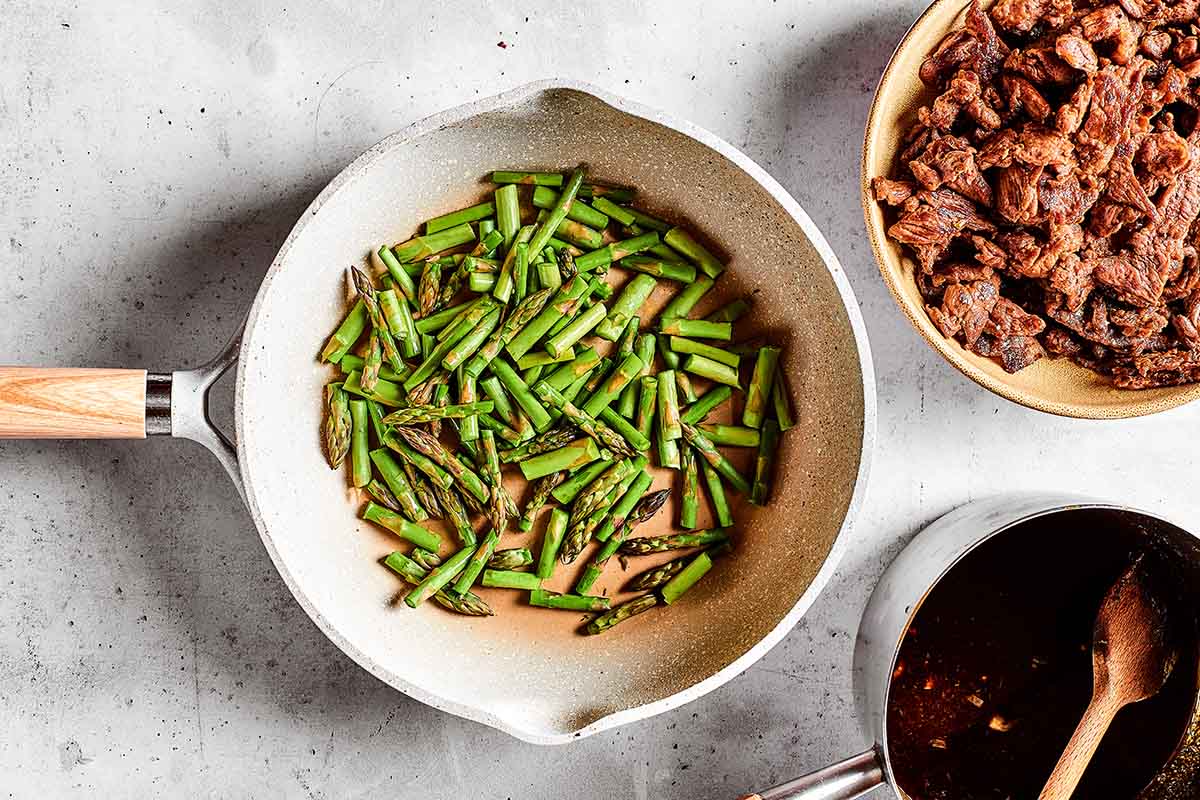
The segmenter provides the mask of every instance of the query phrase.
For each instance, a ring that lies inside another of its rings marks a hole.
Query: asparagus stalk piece
[[[627,239],[615,242],[585,254],[576,259],[576,266],[581,271],[590,271],[613,263],[620,262],[624,265],[624,259],[631,255],[636,254],[653,247],[660,242],[657,232],[650,232]],[[602,229],[604,225],[593,225],[593,227]]]
[[[682,318],[664,318],[660,330],[663,334],[675,336],[714,339],[728,341],[732,339],[732,323],[720,322],[712,322],[705,320],[697,320]]]
[[[338,362],[358,340],[369,325],[370,321],[366,307],[360,297],[331,336],[321,353],[321,359],[328,362]]]
[[[369,457],[400,506],[400,510],[411,522],[421,522],[428,518],[429,514],[422,506],[413,487],[399,464],[395,461],[387,450],[381,448],[370,452]]]
[[[468,552],[468,556],[464,561],[461,572],[455,581],[452,590],[453,594],[462,595],[468,593],[494,552],[500,536],[496,529],[491,529],[472,553],[470,548],[462,548]]]
[[[686,446],[681,448],[680,456],[682,479],[682,486],[679,515],[679,521],[680,527],[691,530],[697,528],[697,517],[699,505],[699,473],[696,456],[693,448]]]
[[[618,300],[614,302],[604,321],[596,327],[596,335],[610,341],[615,341],[621,334],[630,320],[645,303],[657,284],[656,278],[645,274],[637,274],[625,285]]]
[[[502,359],[497,359],[490,364],[494,376],[498,378],[532,423],[535,430],[541,432],[549,428],[553,421],[546,410],[534,395],[529,387],[516,371],[506,362]]]
[[[376,290],[368,276],[357,267],[352,267],[351,271],[353,282],[360,299],[366,309],[373,335],[377,337],[382,351],[382,355],[396,371],[404,369],[400,354],[380,307]]]
[[[760,506],[765,505],[770,495],[772,475],[780,433],[780,429],[777,421],[768,418],[763,425],[755,465],[754,478],[750,494],[750,501],[754,504]]]
[[[442,510],[431,481],[427,475],[423,472],[405,455],[401,466],[417,500],[427,515],[434,518],[442,518]],[[399,448],[408,448],[393,437],[386,442],[388,447],[400,452]],[[448,479],[448,475],[434,464],[425,459],[426,465],[438,471],[444,477]],[[415,451],[411,451],[413,455],[420,457]]]
[[[643,363],[637,354],[631,353],[623,358],[615,369],[593,393],[583,405],[583,410],[594,417],[598,415],[614,401],[625,387],[641,374]]]
[[[601,357],[593,347],[586,347],[578,351],[575,358],[559,367],[542,380],[556,390],[563,391],[578,378],[591,372],[601,362]]]
[[[618,434],[631,446],[634,451],[643,452],[649,449],[650,445],[649,438],[641,433],[629,420],[619,414],[611,408],[607,408],[601,411],[598,422],[605,424]]]
[[[465,546],[474,546],[476,542],[476,536],[462,501],[453,489],[441,489],[435,486],[433,490],[437,496],[442,509],[454,528],[459,541]]]
[[[432,532],[406,519],[395,512],[373,502],[368,502],[362,512],[362,519],[376,523],[417,546],[425,549],[434,551],[438,550],[441,544],[440,538]]]
[[[486,566],[491,569],[502,570],[516,570],[534,563],[533,553],[526,547],[496,550]]]
[[[408,557],[425,571],[433,568],[441,564],[443,560],[437,553],[423,548],[414,548]],[[417,583],[419,580],[412,582]]]
[[[452,595],[442,590],[437,590],[432,596],[435,602],[450,610],[469,616],[490,616],[495,614],[488,604],[476,595],[469,592],[461,596]],[[428,577],[429,569],[398,551],[391,554],[384,560],[384,564],[408,583],[418,585]]]
[[[518,589],[531,591],[540,588],[541,580],[533,573],[485,568],[482,573],[481,584],[485,587]]]
[[[554,234],[568,243],[587,250],[594,250],[603,246],[603,236],[601,232],[581,223],[568,219],[564,219],[557,224],[554,230]]]
[[[417,368],[406,380],[403,385],[406,391],[411,391],[434,375],[441,368],[441,362],[453,347],[474,328],[475,322],[465,316],[448,328],[451,332],[443,339],[435,345],[427,349],[423,348],[425,358]]]
[[[515,259],[513,271],[513,303],[520,303],[527,295],[529,290],[530,276],[529,254],[527,243],[521,242],[515,245]]]
[[[397,512],[401,510],[399,503],[392,493],[385,484],[376,479],[372,479],[365,488],[366,492],[380,505],[392,511]]]
[[[503,485],[497,448],[493,432],[489,430],[483,430],[480,439],[484,463],[483,471],[489,476],[490,490],[490,497],[489,514],[493,528],[496,532],[501,533],[506,529],[508,518],[508,497]]]
[[[660,313],[660,317],[664,323],[672,319],[685,318],[714,285],[714,281],[711,277],[700,276],[693,282],[689,283],[665,305]]]
[[[657,402],[658,378],[652,375],[641,377],[640,384],[640,393],[638,401],[635,424],[638,431],[644,438],[648,439],[652,432]]]
[[[789,393],[781,370],[777,372],[772,391],[772,400],[773,412],[781,431],[786,431],[795,426],[795,418]]]
[[[696,427],[701,431],[715,444],[719,446],[755,447],[759,445],[760,438],[759,429],[733,425],[717,424],[701,424]]]
[[[663,433],[661,414],[656,414],[654,432],[659,463],[662,468],[681,469],[681,464],[680,448],[677,440],[667,439]]]
[[[382,245],[377,252],[377,256],[387,269],[395,285],[409,302],[417,302],[417,290],[413,278],[400,262],[392,250],[386,245]]]
[[[550,299],[553,292],[547,288],[529,295],[518,303],[509,317],[493,334],[465,366],[466,372],[477,378],[491,362],[520,331],[539,315]]]
[[[780,349],[772,346],[764,346],[759,350],[752,378],[748,388],[742,419],[744,426],[758,429],[763,423],[771,397],[778,368]]]
[[[583,594],[590,590],[602,572],[608,561],[617,551],[634,527],[654,516],[662,506],[669,495],[669,490],[662,490],[643,498],[632,509],[633,503],[626,504],[622,497],[621,507],[615,507],[610,520],[615,520],[615,533],[610,527],[611,538],[606,535],[602,546],[586,567],[574,588],[576,593]],[[626,497],[636,492],[639,497],[649,485],[649,480],[630,487]]]
[[[576,168],[559,195],[553,207],[539,226],[530,240],[529,247],[530,252],[537,253],[541,251],[565,219],[574,201],[583,179],[583,168]]]
[[[383,362],[383,355],[381,341],[377,330],[372,329],[369,335],[368,345],[360,378],[360,382],[364,391],[373,391],[379,379],[379,375]]]
[[[592,438],[600,445],[621,456],[632,456],[635,450],[621,435],[607,425],[599,421],[564,398],[561,393],[544,383],[539,383],[536,388],[538,396],[543,402],[562,412],[565,417],[580,430]]]
[[[439,260],[435,258],[425,260],[418,285],[417,300],[418,316],[423,317],[427,316],[435,311],[441,292],[441,277],[442,267]]]
[[[491,182],[499,184],[514,184],[557,187],[563,184],[563,177],[561,173],[541,172],[497,170],[491,174]]]
[[[438,311],[428,316],[414,321],[414,326],[418,334],[434,334],[444,330],[461,319],[463,314],[478,305],[478,300],[471,300]]]
[[[573,319],[560,331],[547,340],[545,348],[548,353],[556,357],[586,336],[603,321],[608,313],[606,306],[601,302],[590,307],[585,311]]]
[[[537,566],[535,574],[541,579],[546,580],[550,579],[553,575],[559,550],[566,532],[569,515],[561,509],[555,508],[551,512],[548,524],[545,532]]]
[[[655,567],[650,568],[634,577],[629,583],[627,587],[629,591],[648,591],[661,587],[682,570],[691,560],[691,556],[682,556]]]
[[[569,362],[574,360],[576,354],[573,346],[564,350],[556,356],[546,352],[531,352],[517,360],[517,367],[522,370],[529,370],[533,368]]]
[[[404,392],[400,384],[379,379],[374,388],[370,391],[365,390],[361,384],[361,373],[356,370],[347,375],[342,384],[343,391],[390,406],[399,406],[405,404]]]
[[[558,449],[572,443],[578,436],[577,430],[570,426],[561,426],[551,429],[528,441],[506,451],[501,454],[501,463],[518,463],[539,454]],[[540,381],[538,386],[543,385]]]
[[[527,244],[534,231],[534,226],[526,225],[519,229],[507,253],[492,292],[493,296],[502,304],[507,304],[511,298],[515,284],[514,275],[519,244]]]
[[[717,522],[720,527],[730,527],[733,523],[733,517],[724,488],[718,473],[705,459],[697,459],[703,475]]]
[[[598,199],[603,198],[614,203],[627,203],[633,200],[636,190],[631,187],[584,183],[580,188],[579,197]]]
[[[412,608],[416,608],[423,602],[443,589],[464,567],[473,554],[473,548],[463,547],[438,566],[428,571],[425,578],[420,581],[404,598],[404,602]],[[467,594],[465,590],[457,594],[461,596]]]
[[[677,601],[680,597],[697,583],[712,567],[712,560],[707,551],[703,551],[690,560],[684,568],[664,585],[660,591],[663,602],[669,605]]]
[[[750,486],[746,480],[737,470],[719,451],[716,447],[701,431],[689,424],[683,422],[682,427],[683,436],[698,452],[735,490],[744,495],[750,495]]]
[[[348,375],[354,372],[360,372],[365,363],[365,358],[352,354],[346,354],[337,362],[342,373]],[[380,370],[380,378],[393,383],[402,382],[408,375],[408,370],[397,372],[385,363]]]
[[[530,605],[546,608],[585,612],[607,611],[610,607],[610,600],[605,597],[564,594],[538,589],[530,592]]]
[[[520,227],[520,220],[519,197],[516,185],[507,185],[499,187],[494,193],[497,210],[497,228],[503,236],[504,247],[510,246],[514,239]]]
[[[451,371],[463,364],[476,353],[500,323],[501,315],[501,309],[493,309],[473,328],[447,351],[441,365],[444,370]]]
[[[668,341],[669,346],[675,353],[700,355],[728,366],[735,369],[740,365],[740,358],[738,354],[701,342],[678,336],[669,336]]]
[[[524,356],[559,320],[570,318],[588,287],[588,280],[576,274],[558,289],[549,305],[543,309],[540,313],[509,341],[505,348],[511,357],[515,359]]]
[[[751,304],[749,300],[745,298],[739,298],[723,306],[705,317],[705,319],[716,322],[735,322],[747,313],[751,309]]]
[[[434,406],[414,406],[397,410],[383,418],[384,424],[403,426],[428,423],[436,420],[469,418],[479,414],[490,413],[494,407],[493,401],[486,400],[463,404],[455,404],[438,407]]]
[[[657,231],[664,234],[672,228],[671,224],[639,210],[625,205],[627,211],[634,219],[634,224],[643,228]]]
[[[675,227],[666,232],[662,237],[665,243],[681,253],[703,271],[708,277],[715,278],[721,274],[725,268],[724,264],[680,227]]]
[[[697,276],[696,268],[689,264],[665,259],[659,256],[631,255],[621,260],[620,265],[625,268],[654,277],[675,281],[681,283],[688,284],[696,280]]]
[[[596,532],[596,539],[603,542],[609,540],[614,531],[638,516],[633,513],[653,481],[653,475],[645,471],[634,474],[633,479],[620,498],[612,507],[611,514]],[[654,510],[656,511],[670,494],[669,490],[662,490],[654,495],[663,495]],[[638,509],[642,511],[647,509]]]
[[[678,399],[678,391],[673,370],[666,370],[658,374],[658,388],[657,395],[658,417],[661,435],[664,440],[671,441],[681,438],[682,432]]]
[[[577,469],[600,458],[600,452],[594,440],[590,438],[582,438],[560,448],[536,455],[520,462],[520,468],[526,480],[533,480],[560,471]]]
[[[628,210],[620,206],[609,195],[596,195],[592,193],[592,188],[586,184],[580,188],[579,197],[592,197],[592,208],[614,220],[622,226],[628,226],[634,224],[635,218]]]
[[[618,414],[631,421],[635,419],[637,408],[637,399],[640,381],[630,381],[618,398],[616,409]],[[641,378],[649,376],[653,368],[653,361],[655,350],[655,337],[651,334],[643,334],[637,338],[634,351],[643,362],[643,367],[639,374]],[[640,325],[639,317],[632,317],[626,332]]]
[[[398,262],[413,262],[424,259],[444,251],[476,240],[476,235],[470,224],[464,223],[431,234],[416,236],[409,240],[394,246],[393,251]]]
[[[688,355],[683,364],[683,370],[719,383],[738,388],[740,387],[738,369],[700,355]]]
[[[571,503],[582,490],[589,485],[612,465],[611,459],[605,458],[578,469],[552,491],[552,497],[559,502],[565,504]],[[584,440],[590,442],[595,446],[592,440]]]
[[[348,402],[351,419],[350,453],[351,457],[351,484],[358,488],[364,487],[370,482],[371,474],[369,457],[368,428],[368,416],[367,401],[360,399],[353,399]]]
[[[327,414],[323,431],[327,458],[331,468],[335,469],[341,466],[350,450],[352,434],[352,417],[350,409],[350,398],[339,383],[328,383],[326,387]]]
[[[732,389],[724,384],[713,388],[685,409],[681,415],[681,421],[690,424],[696,424],[704,420],[710,412],[730,398],[732,394]]]
[[[487,502],[488,492],[481,479],[475,473],[442,447],[438,440],[427,432],[418,428],[400,426],[393,429],[396,435],[415,452],[434,464],[446,473],[450,479],[437,482],[444,489],[449,489],[455,481],[480,502]],[[414,458],[417,467],[429,474]],[[411,453],[406,453],[411,458]]]
[[[657,537],[644,537],[628,539],[620,546],[619,552],[629,555],[642,555],[658,552],[696,547],[702,547],[728,540],[728,533],[726,529],[717,528],[690,533],[686,533]]]
[[[446,214],[432,218],[425,223],[424,227],[426,235],[467,223],[474,222],[493,216],[496,212],[496,203],[487,201]]]
[[[606,215],[576,199],[570,206],[567,212],[567,218],[602,231],[608,224],[609,220]],[[551,188],[539,186],[534,189],[532,196],[532,204],[537,208],[549,210],[553,208],[558,201],[559,194]]]
[[[478,402],[478,396],[476,378],[466,373],[464,368],[460,368],[457,373],[458,398],[460,406],[470,405]],[[478,416],[472,415],[463,418],[459,426],[459,436],[462,441],[470,442],[479,439],[479,425]]]
[[[517,433],[516,442],[523,441],[533,436],[534,432],[532,425],[529,420],[518,412],[503,384],[495,374],[481,381],[480,385],[483,390],[493,401],[496,414],[504,424]],[[481,424],[487,425],[485,417],[481,417]]]
[[[657,596],[653,594],[646,594],[622,604],[592,620],[585,628],[585,632],[590,635],[595,635],[605,632],[618,624],[653,608],[658,602]]]

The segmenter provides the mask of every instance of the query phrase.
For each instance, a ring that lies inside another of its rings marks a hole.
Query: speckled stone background
[[[318,633],[277,578],[235,491],[210,455],[188,442],[0,443],[0,790],[12,796],[326,798],[719,799],[797,775],[868,744],[855,720],[850,662],[856,622],[875,579],[896,550],[928,520],[973,497],[1040,487],[1079,491],[1151,508],[1200,525],[1194,441],[1200,406],[1131,422],[1099,424],[1051,418],[1000,401],[957,375],[908,328],[875,274],[856,197],[860,132],[875,80],[894,44],[922,7],[920,0],[750,3],[611,2],[595,7],[524,3],[91,3],[19,1],[7,3],[0,32],[0,361],[18,364],[183,367],[206,360],[235,328],[262,274],[299,212],[347,160],[386,134],[439,109],[549,75],[577,77],[697,122],[744,149],[794,194],[827,236],[854,284],[872,337],[880,397],[879,446],[869,498],[841,572],[793,634],[745,675],[680,710],[561,749],[536,748],[411,702],[355,667]]]

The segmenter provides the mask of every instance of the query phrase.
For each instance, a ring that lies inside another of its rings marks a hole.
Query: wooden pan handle
[[[7,367],[0,367],[0,439],[99,438],[144,438],[146,434],[146,399],[147,375],[146,370]]]

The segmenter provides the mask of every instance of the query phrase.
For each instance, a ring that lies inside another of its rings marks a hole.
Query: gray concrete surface
[[[867,745],[854,717],[850,659],[857,618],[874,581],[892,555],[923,524],[960,502],[995,492],[1050,487],[1118,499],[1200,522],[1200,497],[1186,483],[1198,464],[1192,442],[1200,408],[1183,409],[1146,420],[1100,424],[1055,419],[1006,404],[953,373],[906,325],[878,279],[862,229],[856,184],[860,132],[874,82],[893,45],[924,4],[920,0],[750,3],[612,2],[592,6],[503,2],[106,3],[19,0],[7,3],[0,32],[0,361],[28,365],[187,366],[202,362],[233,332],[274,252],[299,212],[342,165],[384,135],[439,109],[549,75],[573,76],[695,121],[741,147],[784,183],[824,231],[854,283],[873,341],[880,401],[879,450],[869,499],[841,573],[785,642],[726,687],[674,712],[560,749],[541,749],[423,707],[365,675],[320,635],[277,578],[236,493],[209,455],[187,442],[0,443],[0,789],[12,797],[491,798],[608,800],[612,798],[723,798],[805,772]]]

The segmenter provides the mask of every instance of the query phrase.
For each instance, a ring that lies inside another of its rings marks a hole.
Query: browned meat
[[[998,26],[1009,32],[1024,33],[1029,32],[1039,22],[1050,6],[1049,0],[996,0],[990,10],[992,18]]]
[[[1165,182],[1171,180],[1189,166],[1190,160],[1187,142],[1173,130],[1168,130],[1147,135],[1143,139],[1137,155],[1137,163],[1149,174]]]
[[[875,198],[889,208],[889,235],[909,249],[920,268],[913,272],[929,315],[942,334],[1013,372],[1046,356],[1069,359],[1130,389],[1200,381],[1200,54],[1200,0],[996,0],[987,12],[973,0],[962,28],[949,33],[921,66],[919,77],[935,90],[933,102],[918,111],[916,125],[904,136],[896,175],[871,182]]]
[[[1029,118],[1040,122],[1045,120],[1049,115],[1051,111],[1050,105],[1038,90],[1029,80],[1018,76],[1004,75],[1001,80],[1004,93],[1008,97],[1009,111],[1014,115],[1023,111]]]
[[[1067,134],[1075,133],[1079,129],[1092,98],[1093,90],[1093,83],[1090,76],[1086,81],[1078,86],[1071,95],[1067,102],[1058,108],[1055,117],[1055,127],[1060,133]]]
[[[1055,44],[1055,51],[1062,60],[1074,68],[1086,72],[1095,72],[1098,68],[1098,59],[1094,49],[1089,41],[1074,33],[1068,33],[1058,37]]]
[[[1160,60],[1167,53],[1171,46],[1173,39],[1169,32],[1160,30],[1149,33],[1144,36],[1141,43],[1141,51],[1149,57],[1156,60]]]
[[[875,199],[892,206],[897,206],[902,204],[912,196],[916,188],[912,181],[898,181],[876,176],[872,181],[872,189]]]

